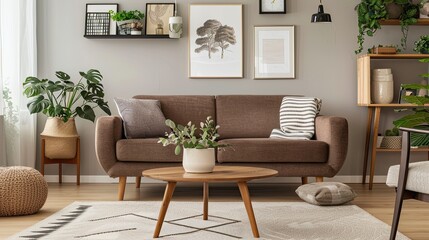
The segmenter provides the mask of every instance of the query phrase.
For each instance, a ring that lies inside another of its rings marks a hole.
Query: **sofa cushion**
[[[227,144],[231,145],[231,148],[226,148],[224,152],[223,150],[218,151],[217,161],[223,163],[261,163],[283,163],[287,162],[292,163],[322,163],[327,162],[329,155],[329,147],[327,143],[321,141],[311,140],[296,140],[261,138],[246,138],[242,139],[227,139],[219,141],[220,144]]]
[[[216,120],[215,103],[215,97],[213,96],[180,95],[164,95],[166,96],[158,95],[140,95],[132,97],[138,99],[155,99],[160,101],[165,118],[173,120],[176,124],[186,125],[190,120],[199,127],[199,123],[205,121],[208,116],[210,116]]]
[[[123,139],[119,140],[116,144],[116,153],[118,161],[143,162],[182,162],[182,155],[178,155],[178,156],[174,154],[174,147],[176,146],[171,145],[163,148],[162,144],[158,143],[158,138],[151,138],[149,139]]]
[[[320,183],[312,183],[303,185],[297,188],[296,192],[301,199],[311,204],[324,206],[339,205],[352,201],[357,195],[353,189],[347,185],[342,183],[336,182],[322,182]]]
[[[165,118],[163,113],[161,110],[161,103],[157,100],[149,100],[129,99],[125,99],[115,98],[114,100],[124,124],[124,133],[127,138],[143,138],[160,137],[165,136],[165,133],[172,131],[165,124]]]
[[[279,128],[279,111],[282,100],[284,96],[270,95],[266,96],[260,95],[221,95],[216,97],[216,103],[217,123],[220,127],[219,132],[221,139],[238,138],[269,138],[272,129]]]

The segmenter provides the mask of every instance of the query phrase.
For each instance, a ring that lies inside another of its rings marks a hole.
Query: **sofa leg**
[[[126,176],[122,176],[120,177],[119,178],[119,183],[118,196],[118,200],[121,201],[124,199],[124,196],[126,184],[127,177]]]
[[[303,184],[308,184],[308,177],[301,177],[302,184],[305,185]]]
[[[137,176],[136,179],[136,188],[140,188],[141,180],[141,176]]]
[[[323,177],[316,177],[316,182],[323,182]]]

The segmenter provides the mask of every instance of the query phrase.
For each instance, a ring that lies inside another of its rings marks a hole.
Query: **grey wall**
[[[103,74],[107,100],[111,103],[112,113],[117,114],[113,101],[113,97],[127,98],[137,94],[298,94],[309,96],[316,96],[323,99],[322,114],[342,116],[349,120],[350,140],[348,157],[339,175],[360,175],[362,168],[367,108],[357,106],[356,59],[354,52],[356,47],[357,19],[354,7],[359,0],[323,0],[326,11],[332,15],[333,24],[310,24],[310,15],[317,11],[318,0],[287,0],[287,15],[259,15],[258,0],[243,0],[223,1],[209,0],[190,1],[178,0],[179,12],[187,24],[189,3],[218,3],[231,2],[244,4],[244,62],[245,70],[244,79],[187,79],[187,47],[188,35],[186,26],[184,36],[181,40],[155,39],[92,40],[83,38],[85,6],[86,2],[107,2],[103,0],[38,0],[38,73],[40,77],[54,78],[54,71],[61,70],[71,74],[77,78],[79,71],[85,71],[91,68],[99,69]],[[296,25],[296,54],[297,78],[293,80],[253,80],[253,25]],[[77,123],[82,143],[82,175],[105,175],[95,158],[94,143],[94,123],[78,119]],[[399,26],[386,26],[373,37],[366,42],[366,48],[375,44],[399,44],[401,35]],[[377,168],[377,174],[384,175],[389,165],[398,162],[399,153],[380,153]],[[121,9],[144,9],[146,1],[124,0],[118,1]],[[410,29],[409,46],[421,35],[428,34],[428,27],[414,27]],[[391,121],[396,115],[390,114],[390,117],[382,119],[381,126],[391,127]],[[39,116],[38,131],[42,131],[45,120],[45,116]],[[74,167],[65,167],[65,174],[74,174]],[[47,168],[49,174],[57,174],[53,166]],[[407,77],[408,68],[397,70]],[[412,79],[419,72],[409,72]]]

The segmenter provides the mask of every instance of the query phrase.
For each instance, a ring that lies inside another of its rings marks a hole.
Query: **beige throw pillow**
[[[172,131],[165,124],[165,118],[163,113],[161,109],[161,104],[158,100],[134,99],[123,99],[115,98],[114,100],[118,109],[118,111],[123,121],[124,125],[125,136],[130,139],[135,138],[149,138],[160,137],[165,136],[165,133]]]
[[[334,182],[324,182],[320,183],[316,183],[306,184],[301,186],[297,188],[296,192],[300,198],[308,203],[316,205],[340,205],[352,201],[357,195],[354,190],[347,185],[342,183]]]

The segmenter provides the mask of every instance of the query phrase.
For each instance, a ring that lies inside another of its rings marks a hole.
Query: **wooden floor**
[[[72,184],[49,184],[49,193],[47,202],[40,212],[34,215],[17,217],[0,217],[0,239],[3,239],[32,225],[56,212],[74,201],[116,201],[117,193],[117,184],[82,184],[79,186]],[[358,196],[353,203],[364,209],[379,219],[390,225],[393,211],[394,201],[394,190],[385,186],[384,184],[375,184],[373,190],[369,191],[366,186],[359,184],[349,184],[357,191]],[[412,239],[429,239],[429,203],[425,203],[414,200],[407,200],[404,203],[399,229],[403,233]],[[256,183],[248,185],[252,197],[252,201],[267,202],[301,201],[294,192],[298,185],[294,184],[269,184]],[[141,201],[161,201],[164,191],[164,185],[160,184],[142,184],[140,189],[136,189],[134,184],[127,184],[125,196],[125,200],[132,201],[136,200]],[[238,188],[233,185],[211,185],[210,192],[210,201],[241,201],[240,194]],[[178,184],[173,197],[173,201],[202,201],[202,186],[194,185],[184,185]]]

